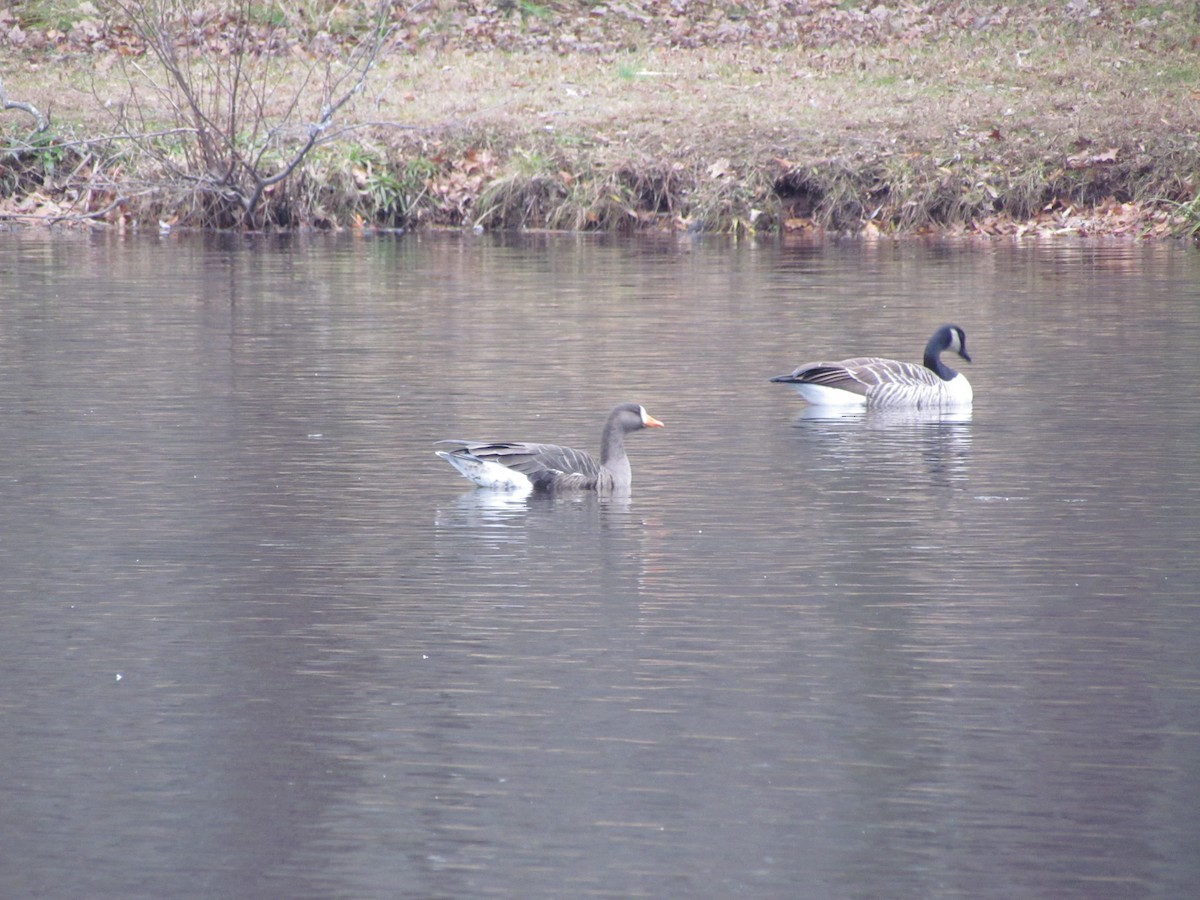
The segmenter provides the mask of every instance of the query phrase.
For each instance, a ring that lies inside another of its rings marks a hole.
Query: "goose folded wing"
[[[803,383],[823,386],[865,395],[867,387],[874,382],[861,380],[854,368],[850,368],[848,364],[856,361],[850,360],[843,363],[814,363],[804,367],[795,375],[795,381]]]
[[[816,363],[804,368],[803,379],[806,383],[817,384],[862,394],[866,393],[868,389],[879,386],[904,385],[936,385],[939,381],[937,375],[923,366],[880,357],[857,357],[834,363]]]
[[[556,445],[525,442],[494,442],[448,441],[442,443],[455,443],[461,450],[477,458],[500,464],[526,475],[534,483],[562,476],[579,476],[583,479],[595,478],[599,471],[599,465],[591,455],[581,451]]]
[[[894,385],[917,386],[938,386],[941,380],[936,373],[922,365],[900,361],[868,358],[858,365],[855,370],[859,378],[868,383],[883,386]]]

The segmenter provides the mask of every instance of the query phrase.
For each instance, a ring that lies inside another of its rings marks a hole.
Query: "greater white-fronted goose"
[[[534,489],[543,491],[594,490],[603,493],[621,493],[629,491],[632,479],[631,468],[624,446],[625,434],[645,428],[665,427],[637,403],[622,403],[612,410],[602,430],[600,461],[584,451],[550,444],[499,441],[495,442],[447,440],[438,443],[456,445],[456,450],[434,452],[452,465],[465,477],[482,487],[500,490]]]
[[[969,363],[965,333],[958,325],[944,325],[933,334],[925,348],[923,366],[891,359],[874,357],[857,357],[834,362],[816,362],[802,365],[790,373],[772,378],[771,382],[791,384],[812,404],[819,405],[922,408],[964,406],[972,403],[973,391],[966,377],[946,365],[940,358],[942,351],[952,350]]]

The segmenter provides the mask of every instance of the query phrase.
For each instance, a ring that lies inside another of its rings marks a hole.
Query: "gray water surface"
[[[111,238],[6,234],[0,238],[0,888],[5,897],[1186,897],[1200,884],[1200,415],[1200,254],[1188,247],[1121,244],[808,244],[442,235],[369,239]],[[635,399],[668,426],[629,438],[635,490],[628,500],[518,498],[475,490],[431,452],[438,438],[530,438],[595,450],[608,408]],[[976,404],[965,416],[825,415],[770,379],[805,360],[872,353],[916,360],[933,328],[946,321],[967,329]]]

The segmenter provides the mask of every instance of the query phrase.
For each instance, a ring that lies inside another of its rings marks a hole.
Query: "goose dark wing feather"
[[[495,442],[443,441],[439,443],[453,444],[475,457],[500,464],[526,475],[536,484],[560,475],[581,476],[581,482],[597,477],[601,468],[598,463],[589,453],[571,448],[550,444],[523,442]]]
[[[856,377],[854,371],[842,363],[815,363],[798,369],[792,377],[792,381],[826,386],[865,395],[868,384]]]
[[[596,459],[589,453],[571,448],[544,444],[538,445],[539,449],[537,456],[538,461],[549,468],[568,475],[580,475],[589,478],[595,478],[600,473],[600,466]]]

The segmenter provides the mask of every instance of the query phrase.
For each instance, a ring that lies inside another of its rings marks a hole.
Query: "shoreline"
[[[716,4],[642,1],[611,8],[553,2],[526,16],[483,4],[448,3],[400,13],[349,91],[346,72],[362,61],[367,31],[347,25],[338,39],[272,24],[247,32],[235,9],[199,22],[201,38],[174,72],[152,53],[146,32],[84,17],[67,30],[3,31],[9,58],[0,68],[6,99],[49,115],[48,130],[30,134],[31,114],[17,105],[0,116],[0,222],[12,226],[250,230],[453,229],[897,236],[1100,236],[1143,239],[1195,238],[1200,227],[1200,14],[1184,0],[1166,0],[1137,11],[1118,2],[1067,4],[1076,10],[986,10],[971,3],[866,4],[772,0],[743,6],[737,18]],[[252,112],[224,107],[212,89],[234,77],[259,102]],[[182,73],[210,107],[188,109],[171,77]],[[230,34],[255,37],[255,52],[230,53]]]

